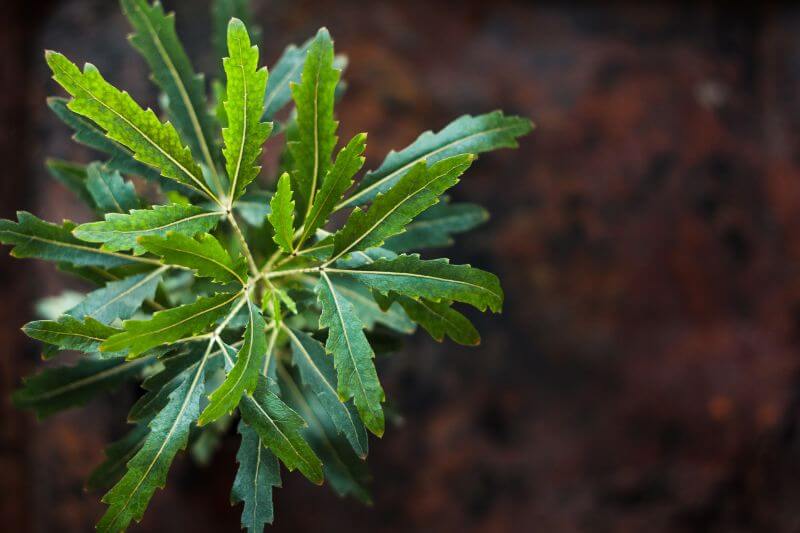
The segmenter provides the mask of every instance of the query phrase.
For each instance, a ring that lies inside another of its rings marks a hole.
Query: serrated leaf
[[[262,113],[264,96],[268,76],[266,68],[258,69],[258,48],[250,45],[248,33],[243,23],[237,19],[231,19],[228,28],[228,43],[229,57],[222,60],[227,78],[225,109],[227,125],[222,131],[225,144],[223,151],[226,161],[226,167],[230,183],[229,196],[234,200],[239,198],[248,186],[256,177],[261,168],[257,163],[264,143],[269,136],[272,129],[272,124],[260,121]]]
[[[83,321],[68,315],[64,315],[58,320],[44,320],[30,322],[23,327],[25,334],[32,338],[58,347],[63,350],[73,350],[92,353],[97,351],[101,343],[121,330],[108,326],[90,317]]]
[[[499,110],[476,117],[464,115],[436,133],[428,131],[419,136],[412,144],[398,152],[391,151],[379,168],[366,174],[353,193],[340,207],[360,205],[369,201],[390,188],[417,164],[426,159],[429,165],[449,157],[465,154],[476,154],[504,147],[515,148],[517,144],[516,138],[529,133],[533,127],[529,119],[512,116],[505,117]]]
[[[290,177],[287,173],[284,173],[279,180],[277,185],[277,189],[270,203],[271,210],[268,219],[274,229],[274,233],[273,240],[287,253],[291,253],[293,248],[294,222],[294,214],[295,202],[293,199],[293,194]]]
[[[205,183],[201,169],[194,161],[190,150],[183,145],[174,127],[168,123],[161,123],[151,109],[144,110],[125,92],[120,91],[107,82],[93,65],[86,64],[83,73],[63,55],[49,51],[46,56],[48,64],[53,72],[53,78],[74,97],[68,104],[70,110],[91,120],[105,130],[108,137],[131,150],[137,160],[156,168],[165,176],[194,189],[214,199],[213,194]]]
[[[123,382],[140,374],[143,369],[154,361],[152,357],[145,357],[132,361],[126,361],[122,359],[81,359],[73,366],[49,368],[40,373],[24,379],[22,387],[15,392],[12,398],[17,407],[34,410],[40,419],[69,408],[83,405],[98,394],[115,389]]]
[[[324,478],[321,462],[302,436],[301,431],[305,425],[305,421],[268,388],[267,378],[260,376],[257,388],[253,395],[246,395],[242,398],[239,408],[242,418],[262,438],[262,443],[272,451],[286,466],[291,471],[297,469],[313,483],[321,484]]]
[[[186,447],[191,426],[196,420],[199,413],[199,405],[204,387],[204,375],[208,353],[208,349],[206,355],[192,370],[187,372],[181,385],[170,394],[168,403],[149,424],[150,432],[141,448],[128,464],[128,470],[122,478],[102,499],[110,506],[96,527],[99,532],[115,532],[125,530],[132,520],[140,520],[150,500],[156,489],[164,486],[169,468],[176,454]]]
[[[215,144],[212,119],[206,109],[204,78],[202,74],[196,74],[176,33],[174,13],[166,15],[160,3],[156,1],[152,6],[145,0],[121,0],[123,11],[136,32],[129,37],[130,41],[146,60],[152,72],[152,78],[165,94],[168,102],[166,110],[172,123],[189,146],[196,159],[202,161],[210,171],[212,176],[216,177],[219,155]],[[219,194],[223,192],[219,183],[213,184]]]
[[[173,232],[193,235],[209,231],[215,227],[224,213],[213,211],[209,211],[192,205],[171,204],[162,206],[156,205],[149,209],[132,210],[129,214],[110,213],[106,215],[104,221],[85,223],[74,229],[72,234],[84,241],[103,244],[102,248],[110,251],[133,250],[134,255],[141,255],[147,250],[138,242],[138,238],[149,235],[165,236],[169,232]]]
[[[131,317],[141,306],[144,300],[153,298],[157,287],[161,280],[164,268],[147,273],[131,276],[118,281],[109,282],[105,287],[91,292],[77,305],[68,310],[67,314],[80,319],[89,317],[105,324],[109,324],[117,319],[126,319]]]
[[[103,213],[125,213],[140,206],[139,201],[132,183],[124,180],[118,172],[107,169],[101,164],[96,162],[87,166],[87,177],[85,185],[93,200],[94,205]]]
[[[440,195],[459,181],[459,177],[471,165],[475,158],[472,154],[465,154],[442,160],[428,167],[424,161],[417,163],[386,193],[378,196],[366,212],[357,207],[351,214],[343,228],[335,234],[333,255],[335,259],[353,251],[361,250],[380,245],[389,237],[402,233],[406,225],[418,215],[436,203]]]
[[[108,338],[100,347],[101,352],[114,352],[126,350],[130,359],[154,347],[164,344],[170,344],[195,335],[207,328],[226,313],[235,299],[239,297],[239,293],[220,293],[210,297],[200,297],[193,303],[155,313],[150,320],[128,320],[123,323],[123,331]]]
[[[0,220],[0,243],[15,246],[10,255],[17,258],[35,258],[65,263],[78,267],[95,267],[112,268],[139,263],[158,263],[150,259],[136,257],[97,248],[79,240],[72,235],[72,230],[76,227],[70,222],[65,222],[60,226],[46,222],[25,211],[17,212],[18,223],[8,220]]]
[[[303,243],[320,228],[324,226],[337,203],[343,194],[353,183],[353,177],[363,165],[365,160],[362,155],[366,147],[366,134],[362,133],[356,135],[338,154],[334,163],[323,179],[321,188],[315,196],[311,209],[303,225],[303,231],[298,242],[298,248]]]
[[[462,233],[472,229],[488,220],[488,212],[477,204],[463,203],[457,203],[451,204],[442,202],[431,207],[406,226],[405,231],[386,240],[384,246],[396,252],[405,252],[419,249],[445,247],[453,244],[452,235]]]
[[[241,527],[251,533],[262,532],[266,524],[272,524],[274,516],[272,497],[273,487],[281,487],[280,471],[278,461],[274,454],[263,445],[258,433],[241,420],[237,429],[241,437],[241,442],[236,458],[239,465],[233,484],[231,494],[231,500],[233,504],[244,502],[241,518]]]
[[[145,424],[139,424],[121,439],[108,446],[105,450],[106,459],[94,469],[87,480],[86,489],[92,491],[104,488],[108,488],[120,480],[125,473],[127,463],[140,449],[149,433],[149,427]]]
[[[368,443],[367,434],[357,415],[350,410],[346,404],[341,402],[336,392],[336,371],[332,360],[328,357],[322,344],[312,338],[303,332],[284,327],[290,339],[293,355],[292,360],[299,370],[302,381],[317,396],[325,411],[333,422],[337,430],[345,436],[355,452],[361,457],[366,457],[368,449]]]
[[[381,405],[385,398],[374,364],[374,354],[363,332],[363,326],[352,304],[338,292],[328,276],[323,272],[316,287],[318,300],[322,310],[319,321],[320,328],[328,328],[328,336],[325,347],[326,351],[333,355],[338,378],[337,390],[340,400],[344,401],[352,398],[362,420],[367,428],[378,436],[382,436],[384,429],[384,417]]]
[[[416,255],[401,255],[394,259],[382,259],[350,270],[327,268],[326,272],[334,274],[345,274],[358,280],[373,289],[385,294],[391,291],[415,298],[422,297],[433,300],[446,300],[467,303],[483,311],[488,307],[494,312],[498,312],[502,309],[503,292],[496,276],[488,272],[465,265],[454,265],[449,263],[447,259],[423,260]]]
[[[372,296],[369,288],[355,280],[339,276],[338,279],[331,278],[338,292],[352,304],[359,318],[366,329],[370,330],[374,328],[376,323],[382,324],[400,333],[409,334],[415,331],[415,325],[399,304],[390,306],[385,310],[381,309]]]
[[[300,212],[305,214],[313,203],[316,192],[331,164],[331,156],[337,140],[336,131],[338,124],[334,119],[333,110],[335,89],[341,73],[333,67],[334,56],[333,43],[327,30],[322,27],[308,49],[300,83],[291,85],[292,95],[295,103],[297,115],[296,119],[297,129],[287,146],[294,162],[292,174],[293,187]]]
[[[96,207],[95,202],[86,187],[87,173],[87,166],[66,161],[51,159],[46,160],[46,167],[51,175],[71,191],[87,205],[92,208]]]
[[[259,373],[268,350],[274,349],[276,334],[272,335],[269,348],[264,331],[265,323],[257,306],[248,299],[246,304],[248,318],[248,322],[244,332],[244,342],[236,357],[236,361],[233,367],[227,374],[225,381],[209,397],[209,404],[201,414],[198,422],[201,426],[214,421],[226,414],[231,413],[237,406],[243,395],[252,393],[256,388]]]
[[[243,285],[247,282],[246,276],[247,266],[243,257],[239,256],[235,261],[215,237],[206,233],[200,234],[195,238],[179,233],[169,232],[163,237],[152,235],[138,237],[138,244],[147,251],[162,258],[165,264],[176,265],[192,269],[197,276],[212,278],[215,282],[224,283],[237,282]]]
[[[423,298],[413,299],[406,296],[399,296],[397,301],[412,320],[420,325],[436,340],[441,342],[446,335],[455,342],[464,345],[480,345],[480,335],[470,321],[462,314],[452,308],[451,303],[446,301],[436,302],[427,300]]]

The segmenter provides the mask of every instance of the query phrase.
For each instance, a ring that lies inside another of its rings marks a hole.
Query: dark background
[[[484,155],[454,194],[457,199],[483,203],[494,215],[488,225],[460,241],[450,257],[498,272],[508,295],[504,315],[473,316],[483,334],[483,345],[473,349],[434,342],[421,333],[381,368],[388,396],[406,420],[372,445],[374,508],[344,501],[292,474],[284,474],[284,488],[276,491],[276,531],[794,532],[800,530],[800,163],[796,148],[800,135],[800,8],[788,6],[621,4],[612,6],[532,4],[520,1],[328,2],[256,0],[265,58],[270,65],[288,42],[299,42],[325,24],[350,58],[348,93],[338,110],[342,139],[369,130],[368,167],[375,167],[388,149],[403,147],[425,129],[438,129],[459,115],[499,109],[533,118],[538,128],[517,150]],[[87,160],[91,154],[68,141],[69,131],[49,114],[43,99],[57,91],[43,63],[42,48],[55,48],[77,61],[92,60],[111,80],[151,106],[156,100],[141,59],[123,40],[128,28],[115,2],[95,0],[5,0],[0,18],[0,216],[9,217],[20,207],[51,220],[87,218],[68,192],[45,175],[42,158],[49,155]],[[0,258],[0,523],[3,531],[88,531],[102,510],[98,494],[84,494],[81,481],[101,458],[104,444],[119,436],[135,387],[42,423],[11,408],[7,398],[22,376],[39,366],[37,350],[17,329],[33,316],[33,299],[62,291],[66,280],[47,264],[11,262],[5,250]],[[166,490],[158,492],[137,531],[237,531],[240,509],[227,504],[238,438],[229,438],[211,466],[200,469],[182,456],[173,467]],[[166,0],[178,13],[178,28],[198,69],[213,70],[207,2]]]

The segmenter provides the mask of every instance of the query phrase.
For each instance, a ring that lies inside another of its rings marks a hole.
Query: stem
[[[240,242],[244,254],[247,260],[250,269],[253,275],[257,277],[261,274],[257,266],[241,229],[236,221],[232,212],[228,211],[226,217],[232,227]]]

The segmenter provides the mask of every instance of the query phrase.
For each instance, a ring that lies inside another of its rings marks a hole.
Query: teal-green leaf
[[[273,193],[261,190],[253,190],[252,188],[235,202],[234,207],[237,213],[248,224],[258,228],[262,227],[271,211],[269,204]]]
[[[369,201],[390,188],[419,162],[425,160],[430,164],[452,156],[471,153],[476,154],[505,147],[514,148],[518,146],[516,138],[529,133],[533,127],[529,119],[513,116],[505,116],[499,110],[482,115],[476,116],[465,115],[459,118],[437,133],[428,131],[419,136],[412,144],[398,152],[392,150],[378,169],[368,172],[347,200],[340,207],[360,205]]]
[[[207,328],[226,313],[235,299],[240,296],[239,293],[220,293],[210,297],[200,297],[193,303],[155,313],[150,320],[128,320],[123,323],[123,331],[108,338],[100,347],[102,352],[115,352],[127,350],[130,359],[154,347],[164,344],[170,344],[195,335]]]
[[[427,300],[423,298],[413,299],[406,296],[399,296],[395,305],[399,304],[413,321],[420,325],[436,340],[441,342],[446,335],[455,342],[459,344],[471,346],[480,344],[480,335],[471,322],[462,314],[452,308],[450,302],[444,301],[436,302]]]
[[[291,471],[297,469],[313,483],[322,484],[324,477],[321,462],[302,436],[301,431],[306,424],[302,418],[269,389],[267,378],[260,376],[256,391],[251,395],[245,395],[240,402],[239,408],[243,421],[255,430],[261,438],[263,444],[271,450],[286,466]]]
[[[80,319],[89,317],[107,325],[117,319],[126,319],[131,317],[141,306],[144,300],[153,298],[157,287],[162,278],[164,267],[148,273],[139,274],[116,281],[109,282],[104,287],[91,292],[77,305],[68,310],[67,314]]]
[[[173,13],[165,14],[160,2],[155,2],[152,6],[145,0],[121,0],[123,11],[135,30],[129,38],[134,47],[141,53],[152,71],[152,78],[165,94],[167,98],[167,112],[172,123],[189,146],[196,160],[203,162],[210,171],[212,175],[216,174],[219,161],[218,149],[215,143],[212,117],[207,110],[204,77],[195,73],[190,61],[175,31],[175,18]]]
[[[294,213],[295,203],[289,174],[285,173],[279,179],[276,192],[272,198],[270,204],[271,211],[268,218],[274,229],[274,234],[273,239],[281,248],[285,253],[291,253],[293,248],[294,222]]]
[[[94,319],[89,317],[84,320],[80,320],[70,315],[64,315],[57,320],[43,320],[30,322],[23,327],[25,334],[32,338],[48,344],[52,344],[63,350],[73,350],[85,352],[96,352],[102,342],[121,330],[108,326]]]
[[[400,333],[409,334],[415,331],[414,323],[399,304],[392,304],[385,310],[381,309],[372,296],[370,289],[356,280],[337,275],[332,280],[338,292],[352,304],[359,318],[366,329],[373,330],[377,322]]]
[[[109,445],[105,450],[106,459],[92,471],[86,483],[86,489],[92,491],[100,489],[107,489],[120,480],[125,473],[127,462],[136,454],[143,444],[149,432],[147,424],[139,424],[121,439]]]
[[[94,162],[87,167],[86,187],[98,210],[104,213],[125,213],[140,206],[139,201],[132,183],[124,180],[118,171],[109,170],[100,163]]]
[[[464,154],[442,160],[428,167],[424,161],[417,163],[387,192],[378,196],[367,211],[362,211],[360,207],[353,210],[344,227],[334,235],[334,243],[333,260],[351,252],[381,245],[388,238],[404,231],[405,226],[418,215],[436,203],[440,195],[459,181],[459,177],[471,165],[475,158],[473,154]]]
[[[140,520],[156,489],[164,486],[170,466],[176,454],[186,447],[190,429],[199,414],[199,406],[204,387],[204,379],[208,350],[206,356],[190,371],[186,373],[181,385],[170,394],[168,402],[149,424],[150,432],[142,446],[128,464],[127,471],[120,481],[103,497],[103,502],[110,506],[97,525],[97,530],[104,533],[124,531],[132,520]]]
[[[363,326],[352,304],[338,292],[328,276],[323,272],[316,287],[318,300],[322,310],[319,321],[320,328],[328,328],[328,336],[325,347],[326,351],[333,355],[338,378],[337,390],[340,400],[345,401],[352,398],[362,420],[367,428],[377,436],[382,436],[384,429],[384,416],[381,405],[385,398],[374,364],[374,354],[363,332]]]
[[[367,432],[355,413],[346,404],[341,402],[336,392],[336,372],[332,359],[326,354],[324,346],[303,332],[284,327],[291,341],[293,357],[292,361],[298,367],[302,381],[317,397],[338,431],[344,435],[356,453],[362,458],[366,457],[368,450]]]
[[[46,168],[52,176],[70,190],[88,206],[94,209],[96,206],[95,202],[86,187],[87,175],[87,166],[66,161],[54,159],[48,159],[46,162]]]
[[[103,360],[82,358],[73,366],[48,368],[40,373],[24,379],[22,387],[13,394],[13,402],[18,407],[34,410],[40,419],[69,408],[83,405],[98,394],[115,389],[123,382],[141,374],[142,370],[154,361],[152,357],[144,357],[131,362],[119,358]]]
[[[281,481],[278,461],[274,454],[264,446],[258,433],[241,420],[237,429],[241,437],[241,442],[236,457],[239,466],[233,484],[231,494],[231,500],[233,504],[244,502],[241,518],[241,527],[251,533],[259,533],[263,532],[265,524],[272,524],[274,517],[272,498],[273,487],[281,487]]]
[[[406,231],[389,239],[384,243],[385,247],[398,252],[405,252],[428,248],[437,248],[453,245],[452,235],[466,232],[487,221],[489,216],[487,211],[478,205],[469,203],[449,203],[441,202],[428,209],[405,227]]]
[[[232,19],[228,27],[228,41],[229,57],[224,59],[223,63],[227,78],[225,108],[227,125],[222,131],[225,142],[224,153],[230,185],[229,197],[234,200],[239,198],[248,186],[256,177],[261,167],[257,164],[262,148],[272,129],[271,123],[261,121],[264,94],[268,75],[266,68],[258,69],[258,47],[250,45],[250,40],[244,24],[239,19]]]
[[[237,406],[243,395],[254,391],[258,381],[258,376],[268,349],[266,337],[264,331],[266,325],[258,307],[248,299],[246,304],[248,320],[244,333],[244,342],[237,354],[235,363],[228,373],[224,381],[209,397],[209,403],[201,414],[198,423],[202,426],[214,421],[226,414],[231,413]],[[274,349],[275,337],[273,333],[269,349]]]
[[[138,161],[159,169],[164,176],[195,189],[214,199],[214,195],[205,183],[201,169],[193,159],[191,152],[182,142],[171,123],[162,123],[151,109],[144,110],[125,92],[120,91],[107,82],[93,65],[87,63],[83,72],[63,55],[49,51],[46,55],[47,61],[53,73],[53,78],[75,98],[67,104],[70,110],[91,120],[105,130],[108,137],[131,150]]]
[[[149,235],[138,237],[138,244],[147,251],[162,258],[164,264],[180,266],[194,270],[196,275],[202,277],[208,277],[219,283],[239,283],[245,286],[247,266],[244,258],[239,256],[235,261],[216,238],[209,234],[203,233],[194,238],[180,233],[170,232],[163,236]]]
[[[141,255],[146,251],[137,239],[142,236],[151,235],[165,236],[169,231],[191,235],[209,231],[215,227],[224,213],[216,211],[209,211],[192,205],[170,204],[161,206],[157,204],[150,209],[133,210],[128,214],[110,213],[106,215],[104,221],[85,223],[72,230],[75,237],[88,242],[103,243],[102,248],[110,251],[133,250],[134,254]]]
[[[272,120],[277,112],[281,110],[292,98],[291,84],[299,82],[302,74],[306,56],[309,47],[314,39],[310,39],[300,47],[289,45],[271,70],[265,94],[262,120]]]
[[[333,67],[334,58],[333,43],[327,29],[321,28],[311,44],[307,53],[300,83],[290,85],[297,112],[296,122],[297,126],[296,134],[289,140],[288,147],[294,163],[292,174],[293,187],[300,212],[306,214],[313,203],[316,192],[331,164],[332,153],[337,140],[336,133],[338,124],[334,119],[334,94],[341,72]]]
[[[447,259],[423,260],[416,255],[401,255],[394,259],[382,259],[350,270],[327,268],[326,272],[351,276],[373,289],[385,294],[391,291],[415,298],[422,297],[427,299],[457,301],[469,304],[483,311],[488,307],[494,312],[498,312],[502,309],[503,292],[496,276],[488,272],[465,265],[454,265],[449,263]]]

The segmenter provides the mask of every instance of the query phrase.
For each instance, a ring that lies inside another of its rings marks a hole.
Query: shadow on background
[[[460,241],[450,257],[498,272],[508,295],[503,316],[473,316],[484,336],[475,350],[418,336],[381,369],[388,396],[406,420],[371,448],[375,507],[365,509],[287,473],[276,497],[276,531],[648,531],[791,532],[800,528],[798,441],[800,306],[800,165],[796,152],[800,123],[800,10],[795,7],[719,7],[540,5],[524,2],[328,2],[256,0],[265,56],[270,65],[287,43],[301,41],[325,24],[350,59],[348,92],[338,110],[341,139],[369,130],[368,168],[374,168],[388,149],[403,147],[425,129],[438,129],[461,114],[501,109],[533,118],[538,128],[518,149],[483,156],[453,196],[487,205],[494,217],[485,227]],[[115,2],[100,0],[11,1],[0,20],[0,157],[0,216],[25,208],[49,220],[89,218],[68,192],[45,175],[43,160],[47,155],[89,160],[91,153],[69,141],[69,131],[48,114],[44,97],[59,92],[48,78],[41,49],[54,48],[81,62],[89,60],[141,102],[156,103],[142,61],[123,39],[129,30]],[[135,387],[39,424],[11,407],[7,398],[22,376],[39,365],[37,350],[17,329],[32,316],[32,299],[62,291],[67,281],[47,264],[11,262],[5,249],[0,257],[0,394],[0,522],[7,531],[88,531],[101,512],[98,495],[82,493],[82,480],[102,456],[103,445],[121,434]],[[197,467],[180,457],[170,474],[168,488],[156,495],[138,531],[237,531],[240,509],[227,504],[238,440],[231,437],[210,466]],[[178,13],[178,28],[198,69],[213,71],[206,2],[164,1]]]

